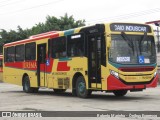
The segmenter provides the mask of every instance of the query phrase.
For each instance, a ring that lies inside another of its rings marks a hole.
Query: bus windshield
[[[147,36],[146,34],[142,35],[127,35],[124,33],[117,35],[111,35],[111,47],[109,51],[109,61],[121,64],[145,64],[156,63],[156,54],[154,38],[153,36]]]

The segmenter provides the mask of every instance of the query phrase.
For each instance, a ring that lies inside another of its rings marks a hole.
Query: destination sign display
[[[118,23],[114,23],[110,25],[110,27],[111,31],[115,31],[119,32],[123,31],[124,32],[151,32],[151,30],[150,26],[146,25],[132,24]]]

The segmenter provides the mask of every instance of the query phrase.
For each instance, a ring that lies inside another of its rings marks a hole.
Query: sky
[[[104,22],[127,22],[142,23],[150,21],[160,20],[160,0],[0,0],[0,29],[4,29],[8,31],[11,30],[16,30],[18,25],[22,27],[23,29],[30,28],[40,22],[45,22],[47,14],[48,15],[58,17],[62,16],[66,13],[70,16],[72,14],[76,21],[77,20],[82,19],[86,20],[86,24],[89,25]]]

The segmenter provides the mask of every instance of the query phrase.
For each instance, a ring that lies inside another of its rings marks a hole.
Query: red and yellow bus
[[[79,97],[85,98],[91,95],[92,91],[100,91],[113,92],[117,96],[124,96],[129,91],[141,91],[144,89],[151,87],[156,87],[158,82],[156,58],[155,39],[153,29],[149,25],[130,23],[108,23],[104,24],[95,24],[95,25],[72,29],[64,31],[53,31],[38,35],[32,36],[28,39],[18,41],[10,43],[4,44],[4,65],[3,69],[4,73],[3,78],[5,82],[6,82],[23,86],[23,90],[28,93],[31,92],[37,92],[40,87],[52,88],[55,92],[64,92],[68,89],[71,89],[73,94]]]
[[[4,80],[3,79],[3,55],[0,55],[0,81]]]

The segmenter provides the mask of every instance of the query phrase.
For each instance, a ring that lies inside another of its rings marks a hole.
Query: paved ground
[[[111,93],[94,92],[90,99],[82,99],[77,97],[73,97],[70,91],[65,92],[67,93],[59,94],[55,94],[52,90],[46,89],[40,89],[40,93],[29,94],[25,93],[22,91],[22,87],[14,85],[12,85],[4,83],[0,83],[0,111],[110,111],[108,110],[117,111],[160,111],[160,87],[147,89],[142,92],[129,92],[125,97],[119,98],[116,97]],[[119,119],[124,119],[120,117]],[[62,119],[60,118],[55,118],[58,119]],[[72,118],[75,119],[79,119],[77,118]],[[85,119],[83,118],[78,118],[81,119]],[[42,118],[42,120],[44,119],[46,118]],[[16,120],[18,120],[17,117]],[[130,119],[133,120],[133,118]],[[135,118],[138,119],[140,118]]]

